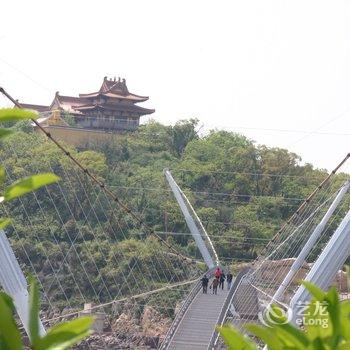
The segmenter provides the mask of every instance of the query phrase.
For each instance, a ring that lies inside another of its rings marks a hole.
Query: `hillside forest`
[[[305,198],[327,175],[326,170],[314,168],[311,164],[302,164],[300,156],[283,149],[260,145],[238,133],[213,130],[203,137],[198,135],[198,119],[182,120],[170,127],[153,121],[141,126],[136,133],[113,135],[105,142],[96,142],[79,149],[67,145],[71,152],[94,174],[108,185],[128,207],[134,211],[163,238],[187,255],[201,259],[177,204],[164,178],[163,169],[169,167],[173,176],[189,199],[210,236],[221,260],[226,264],[252,261]],[[90,291],[76,255],[70,249],[73,240],[75,250],[83,254],[83,247],[90,247],[96,263],[112,294],[138,292],[137,286],[133,283],[123,289],[127,269],[137,262],[140,267],[132,276],[147,285],[147,280],[142,280],[147,268],[153,260],[152,270],[159,287],[167,281],[162,276],[167,255],[161,255],[159,245],[150,237],[127,214],[105,200],[91,184],[52,143],[36,132],[24,121],[12,126],[18,132],[1,141],[0,158],[6,169],[8,178],[12,181],[27,175],[51,170],[61,178],[60,185],[40,190],[35,194],[1,207],[2,214],[11,216],[14,224],[6,230],[17,256],[26,271],[34,271],[43,285],[49,286],[52,300],[64,304],[52,275],[54,269],[59,270],[63,281],[68,271],[60,256],[63,251],[69,264],[76,267],[75,278]],[[73,282],[67,279],[64,284],[67,297],[74,302],[79,297],[75,291]],[[178,276],[185,273],[183,267],[179,261],[168,273]],[[94,266],[84,262],[83,267],[89,272]],[[108,296],[101,291],[100,298],[108,302]],[[95,275],[95,282],[99,283],[100,276]],[[344,177],[340,173],[339,182]]]

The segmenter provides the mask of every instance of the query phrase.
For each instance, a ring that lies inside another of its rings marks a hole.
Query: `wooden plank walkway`
[[[218,295],[213,295],[211,290],[208,287],[208,294],[203,294],[201,290],[194,299],[186,312],[169,344],[168,349],[171,350],[207,350],[212,336],[214,332],[220,312],[228,294],[225,283],[225,290],[218,290]]]

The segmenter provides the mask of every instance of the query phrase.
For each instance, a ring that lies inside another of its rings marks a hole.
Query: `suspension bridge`
[[[104,336],[104,329],[115,329],[114,320],[120,309],[130,309],[155,297],[153,305],[168,315],[171,322],[158,343],[152,345],[160,349],[220,349],[224,347],[216,330],[216,326],[231,323],[244,332],[246,322],[261,322],[260,315],[274,303],[289,305],[294,311],[298,304],[309,300],[310,296],[306,289],[300,285],[300,279],[306,279],[325,289],[342,276],[341,268],[350,254],[350,201],[348,175],[340,178],[335,176],[349,159],[349,154],[338,165],[315,189],[302,203],[294,214],[269,242],[256,260],[251,263],[241,264],[230,290],[219,290],[218,295],[203,294],[201,288],[201,278],[204,274],[212,278],[216,267],[227,268],[220,260],[210,236],[185,194],[177,184],[169,169],[164,169],[164,176],[179,207],[201,257],[191,257],[170,240],[164,239],[147,221],[142,214],[131,209],[79,156],[53,137],[39,124],[33,120],[58,153],[64,155],[65,161],[58,162],[55,156],[44,166],[47,171],[60,172],[62,181],[26,198],[18,199],[15,210],[23,216],[22,227],[14,223],[8,232],[0,231],[0,285],[13,299],[24,330],[28,330],[28,293],[25,275],[30,271],[39,282],[42,292],[43,316],[41,320],[41,331],[43,335],[48,327],[63,319],[75,317],[84,312],[103,313],[103,324],[97,334],[100,349],[113,349]],[[34,242],[42,242],[36,231],[37,223],[30,218],[33,212],[40,213],[42,221],[51,237],[50,245],[56,249],[50,254],[43,243],[39,258],[23,240],[25,233],[29,231]],[[22,107],[2,88],[1,92],[18,107]],[[15,180],[13,169],[6,169],[8,180]],[[65,305],[68,312],[60,312],[60,306]],[[94,349],[93,345],[87,341],[86,348]],[[43,207],[51,207],[51,216]],[[149,249],[147,254],[143,251],[144,244]],[[112,248],[106,257],[107,246]],[[14,247],[12,237],[18,242]],[[2,210],[5,214],[8,209],[4,206]],[[177,307],[171,303],[180,301]],[[89,306],[82,310],[84,304]],[[17,152],[11,149],[7,152]]]

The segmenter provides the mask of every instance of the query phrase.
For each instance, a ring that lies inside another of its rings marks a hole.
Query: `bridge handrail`
[[[248,273],[251,269],[250,267],[246,267],[239,272],[235,279],[233,284],[223,305],[217,322],[217,326],[222,326],[224,323],[226,319],[229,308],[233,301],[233,298],[237,290],[243,279]],[[216,347],[219,337],[219,333],[215,330],[211,338],[210,342],[208,346],[208,350],[216,349],[214,348]]]
[[[202,286],[201,282],[201,278],[205,275],[209,278],[213,276],[216,269],[216,267],[212,269],[211,269],[202,275],[198,280],[190,292],[187,296],[180,309],[176,315],[175,318],[166,334],[159,348],[159,350],[166,350],[178,327],[184,315],[200,290]]]

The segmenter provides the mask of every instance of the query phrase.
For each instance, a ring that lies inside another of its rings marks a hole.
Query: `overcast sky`
[[[100,1],[25,1],[11,0],[0,3],[0,84],[22,102],[50,104],[57,89],[61,94],[74,95],[96,91],[106,75],[126,78],[130,92],[150,96],[150,100],[143,106],[156,108],[155,119],[166,124],[173,124],[179,119],[198,117],[206,130],[213,127],[241,132],[260,144],[287,148],[318,167],[332,168],[349,152],[350,126],[350,1],[312,0],[203,1],[128,0]]]

